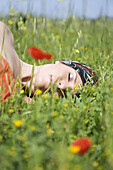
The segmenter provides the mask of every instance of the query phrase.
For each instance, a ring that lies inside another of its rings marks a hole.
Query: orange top
[[[11,69],[9,65],[4,58],[0,56],[0,100],[1,102],[5,102],[6,98],[9,97],[13,92],[14,94],[14,83],[15,79],[13,78],[13,74]]]

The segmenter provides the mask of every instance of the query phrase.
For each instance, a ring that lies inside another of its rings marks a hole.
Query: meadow
[[[16,88],[20,88],[20,91],[16,90],[15,91],[14,95],[7,99],[5,103],[0,103],[0,170],[56,170],[102,170],[106,169],[111,170],[113,169],[113,110],[112,106],[113,102],[113,65],[112,67],[113,59],[113,19],[103,17],[95,20],[78,19],[74,17],[64,20],[51,19],[43,17],[33,17],[29,15],[22,16],[20,14],[13,16],[10,13],[10,17],[2,18],[0,20],[7,24],[13,33],[15,40],[15,48],[20,58],[27,63],[39,65],[49,63],[49,62],[54,63],[54,61],[62,59],[69,59],[81,62],[91,66],[96,73],[98,78],[98,87],[89,85],[86,85],[77,91],[81,93],[79,98],[75,96],[72,98],[67,88],[67,98],[58,98],[57,96],[51,95],[48,92],[39,96],[39,90],[34,97],[35,102],[33,102],[26,104],[23,99],[26,93],[23,89],[22,91],[21,82],[16,82]],[[72,153],[69,149],[72,142],[79,137],[88,137],[92,140],[92,144],[90,150],[82,156]],[[44,60],[40,61],[35,60],[28,54],[27,49],[33,45],[54,55],[51,61]]]

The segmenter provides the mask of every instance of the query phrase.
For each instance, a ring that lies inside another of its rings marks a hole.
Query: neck
[[[21,78],[23,77],[32,76],[32,73],[33,65],[28,64],[22,61],[21,62],[21,68],[20,72]]]
[[[27,64],[21,60],[20,59],[17,54],[14,47],[14,38],[10,30],[9,29],[4,23],[0,22],[0,53],[6,60],[10,66],[13,73],[14,78],[17,79],[18,76],[20,75],[21,78],[25,77],[32,76],[32,71],[33,65]],[[40,67],[36,66],[34,71],[34,75],[35,73],[38,69]]]

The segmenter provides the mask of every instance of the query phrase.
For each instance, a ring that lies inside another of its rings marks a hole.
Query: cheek
[[[76,85],[79,89],[79,85],[83,85],[80,75],[77,73],[76,77],[77,76],[75,85],[75,87]],[[77,85],[78,85],[78,86],[77,86]]]
[[[36,87],[42,89],[42,90],[46,90],[49,86],[50,85],[50,81],[48,76],[44,74],[40,75],[37,77],[36,83]]]

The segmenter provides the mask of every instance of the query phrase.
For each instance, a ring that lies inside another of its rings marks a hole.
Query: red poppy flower
[[[79,138],[74,141],[71,146],[70,149],[71,152],[81,155],[83,155],[90,149],[92,141],[90,140],[92,139],[85,137],[87,138]]]
[[[28,50],[28,52],[33,58],[41,60],[45,59],[50,60],[52,58],[52,54],[48,53],[45,52],[35,47],[32,47],[28,48],[27,52]]]

